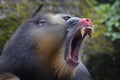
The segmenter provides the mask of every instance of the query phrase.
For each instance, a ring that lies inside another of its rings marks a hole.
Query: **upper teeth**
[[[80,32],[81,32],[81,33],[82,38],[85,34],[85,28],[82,28]]]
[[[80,31],[82,37],[84,37],[85,33],[88,34],[89,37],[91,37],[91,32],[92,34],[93,27],[82,27]],[[86,30],[88,30],[90,31],[86,33]]]

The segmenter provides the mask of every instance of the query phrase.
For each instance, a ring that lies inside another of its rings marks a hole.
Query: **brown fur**
[[[49,14],[50,15],[45,15],[49,18],[48,19],[53,26],[52,25],[52,29],[49,29],[49,31],[41,30],[40,38],[36,39],[38,40],[37,43],[38,41],[37,46],[37,52],[41,60],[43,61],[44,65],[45,66],[49,66],[49,68],[50,69],[45,71],[50,72],[52,71],[48,71],[50,70],[53,70],[53,74],[54,74],[61,78],[62,77],[66,75],[71,77],[74,73],[74,69],[67,64],[66,63],[64,59],[64,38],[65,34],[63,31],[62,36],[59,35],[58,37],[58,33],[62,31],[63,30],[64,32],[64,20],[58,15],[55,16],[54,14],[54,16]],[[43,32],[45,31],[45,33]]]
[[[62,46],[58,51],[54,57],[53,57],[51,61],[52,61],[51,64],[52,67],[54,71],[54,73],[58,75],[59,78],[60,76],[60,78],[64,76],[65,75],[70,76],[68,77],[72,77],[74,74],[74,69],[67,64],[66,63],[64,60],[64,54],[63,50],[64,52],[64,47]],[[61,55],[61,53],[62,53],[62,54]]]

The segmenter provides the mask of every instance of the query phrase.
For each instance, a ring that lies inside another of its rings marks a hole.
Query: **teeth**
[[[81,36],[84,37],[85,33],[85,28],[82,28],[80,32],[81,32]]]
[[[90,38],[91,38],[92,29],[94,29],[92,27],[89,27],[85,28],[89,30],[89,32],[87,33]]]
[[[93,28],[92,27],[83,27],[80,31],[82,37],[83,37],[87,34],[91,39],[91,35]]]

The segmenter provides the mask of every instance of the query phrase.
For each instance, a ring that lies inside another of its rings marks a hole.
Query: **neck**
[[[43,65],[40,65],[41,69],[40,67],[41,71],[43,71],[45,75],[47,75],[51,77],[52,76],[56,76],[56,78],[64,80],[70,80],[68,78],[71,78],[74,74],[74,68],[73,68],[67,64],[66,63],[64,59],[64,50],[65,52],[64,48],[64,44],[58,49],[59,48],[55,49],[57,51],[52,51],[44,52],[46,51],[48,50],[41,51],[40,48],[37,49],[39,54],[38,54],[40,58],[41,63],[40,61],[41,64]],[[39,53],[43,52],[42,54]],[[65,78],[66,76],[67,78]]]
[[[65,78],[65,80],[70,80],[68,79],[67,79],[63,76],[66,76],[70,78],[74,75],[74,68],[71,67],[67,64],[66,63],[64,59],[64,51],[65,51],[63,46],[62,45],[61,49],[60,49],[54,54],[57,54],[53,56],[55,57],[51,58],[53,59],[49,61],[53,61],[51,63],[51,67],[55,75],[57,75],[58,78]]]

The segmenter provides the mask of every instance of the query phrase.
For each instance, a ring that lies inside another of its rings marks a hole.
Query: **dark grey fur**
[[[10,40],[9,40],[4,49],[1,57],[0,58],[0,72],[7,72],[12,73],[16,75],[22,80],[60,80],[56,75],[52,74],[51,73],[52,77],[47,77],[46,73],[40,69],[40,68],[42,64],[40,64],[39,58],[34,54],[36,54],[35,47],[37,43],[36,44],[36,39],[34,33],[35,33],[34,31],[39,30],[41,28],[38,24],[40,19],[41,19],[44,17],[42,16],[38,17],[36,17],[32,19],[29,20],[22,25],[14,34]],[[77,68],[76,73],[76,75],[70,80],[91,80],[91,77],[88,71],[84,65],[81,62]],[[49,23],[44,26],[50,26],[50,24]],[[61,79],[63,80],[67,80],[66,76],[65,78]],[[33,33],[32,31],[33,30]]]

